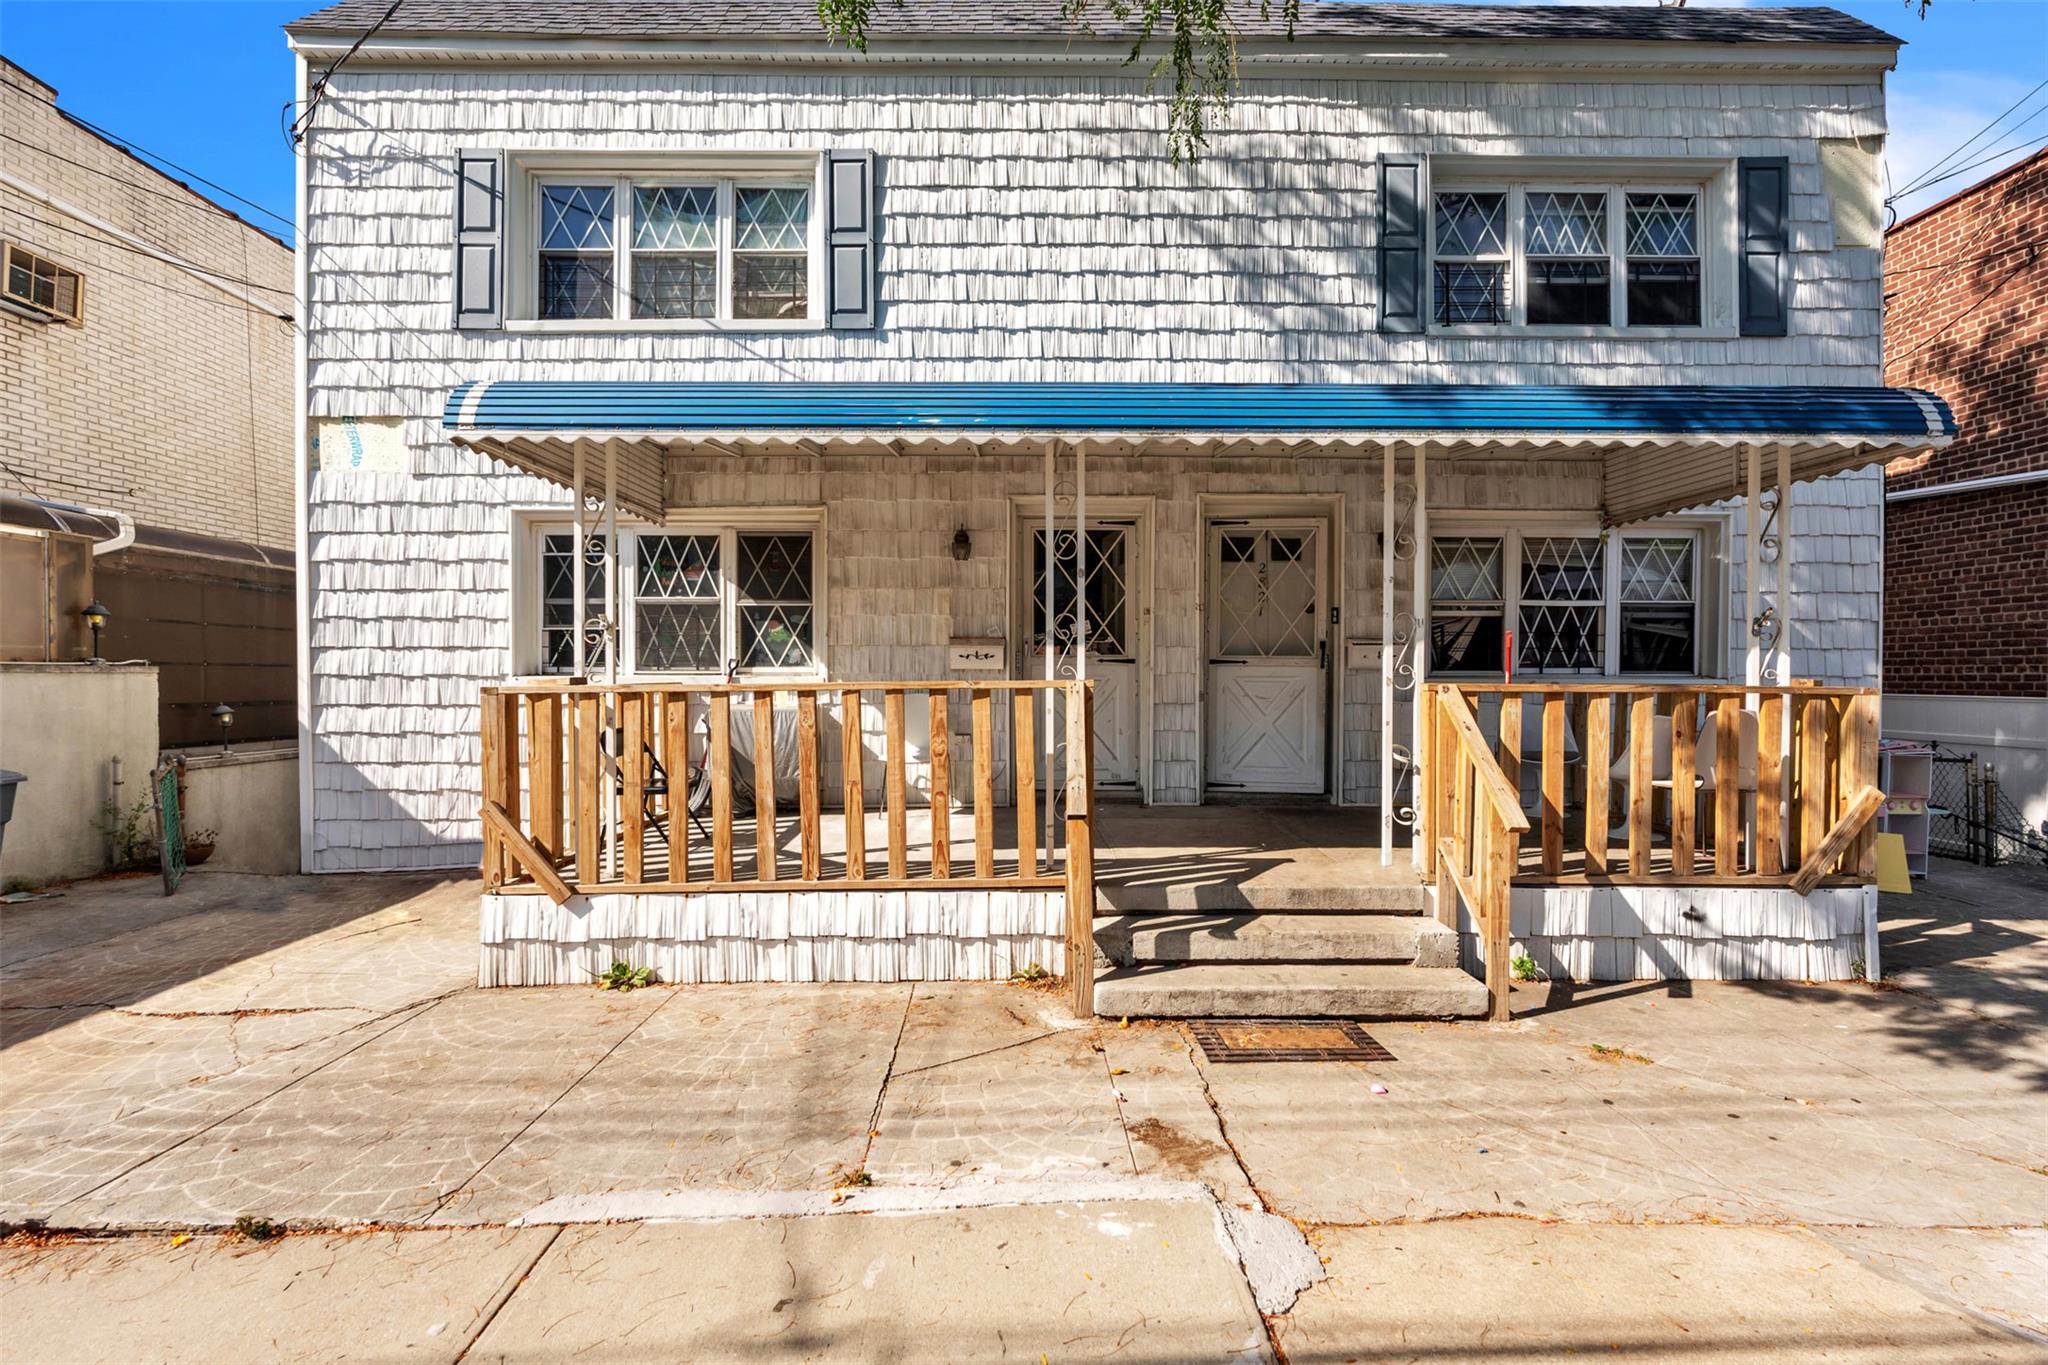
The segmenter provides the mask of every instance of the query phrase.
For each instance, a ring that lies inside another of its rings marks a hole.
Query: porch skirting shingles
[[[479,986],[587,984],[617,960],[651,968],[660,980],[672,983],[999,980],[1035,965],[1055,974],[1064,970],[1063,897],[1057,892],[980,890],[578,895],[562,907],[539,895],[486,894],[481,897]]]
[[[1646,980],[1850,980],[1864,952],[1865,906],[1876,890],[1866,887],[1823,887],[1803,898],[1787,888],[1585,886],[1514,888],[1509,919],[1513,954],[1526,953],[1546,977],[1584,982]],[[1468,970],[1479,971],[1484,958],[1469,913],[1460,906],[1461,960]]]

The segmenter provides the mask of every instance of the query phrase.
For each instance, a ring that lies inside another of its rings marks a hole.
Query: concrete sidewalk
[[[2048,875],[1940,863],[1929,893],[1886,905],[1887,960],[1900,988],[1641,984],[1519,993],[1513,1026],[1372,1025],[1392,1064],[1210,1064],[1177,1025],[1075,1025],[1054,993],[1004,984],[475,990],[475,882],[390,878],[266,879],[199,873],[175,899],[142,882],[91,883],[0,917],[0,1219],[23,1231],[0,1251],[0,1310],[11,1360],[1068,1358],[1519,1359],[1614,1348],[1653,1357],[2048,1361],[2048,1015]],[[289,1236],[256,1242],[226,1231],[244,1216],[288,1225]]]

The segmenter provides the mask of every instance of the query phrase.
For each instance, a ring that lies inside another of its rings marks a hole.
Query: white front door
[[[1141,615],[1136,589],[1142,578],[1134,521],[1091,518],[1087,544],[1085,605],[1088,628],[1086,674],[1095,681],[1095,782],[1100,789],[1135,791],[1140,786],[1139,663]],[[1072,525],[1054,528],[1053,576],[1049,583],[1045,529],[1042,519],[1034,524],[1026,513],[1024,542],[1028,557],[1020,580],[1029,585],[1020,676],[1043,677],[1048,595],[1054,621],[1051,637],[1059,677],[1073,677],[1075,629],[1075,546]]]
[[[1207,534],[1207,787],[1224,791],[1315,793],[1325,790],[1325,719],[1327,687],[1326,536],[1323,522],[1267,517],[1212,523]]]

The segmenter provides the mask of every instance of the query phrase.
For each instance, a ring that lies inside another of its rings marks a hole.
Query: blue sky
[[[280,129],[280,108],[293,95],[293,71],[280,26],[318,6],[317,0],[163,0],[0,0],[0,52],[60,90],[60,107],[175,161],[282,215],[292,213],[293,160]],[[1892,183],[1901,185],[1961,144],[2048,74],[2048,0],[1936,0],[1925,22],[1897,0],[1840,0],[1837,6],[1908,40],[1890,84]],[[1908,212],[1990,173],[2024,153],[2024,148],[1900,202]],[[2030,149],[2048,138],[2048,111],[2016,131],[1982,141],[1976,150],[1991,153],[2019,141]],[[2048,101],[2045,90],[2028,100],[2007,127]],[[258,222],[284,232],[282,225],[251,213]]]

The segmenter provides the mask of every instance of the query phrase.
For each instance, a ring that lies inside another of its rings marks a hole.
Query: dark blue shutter
[[[506,159],[502,150],[458,150],[455,165],[453,326],[459,329],[495,329],[503,326],[505,181]]]
[[[1379,331],[1394,333],[1418,333],[1425,330],[1427,289],[1425,283],[1427,265],[1423,213],[1423,164],[1418,157],[1382,157],[1380,161],[1378,266],[1380,277]]]
[[[1738,161],[1740,257],[1738,316],[1741,336],[1785,336],[1788,332],[1789,292],[1789,161],[1785,158],[1743,158]]]
[[[874,154],[869,150],[851,149],[826,152],[827,326],[837,329],[873,329],[876,325],[877,198]]]

